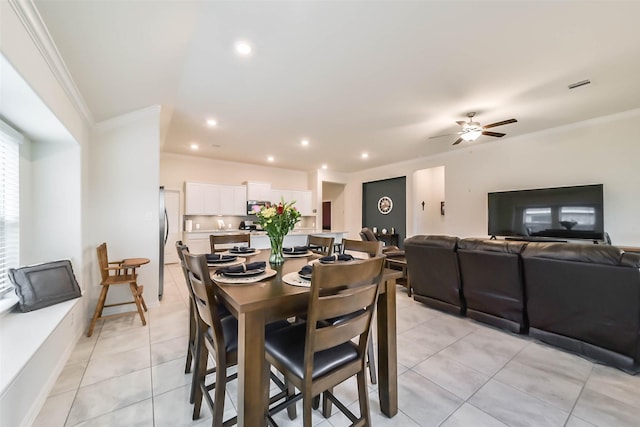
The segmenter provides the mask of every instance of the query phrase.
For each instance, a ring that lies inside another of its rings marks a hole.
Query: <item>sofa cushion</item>
[[[550,242],[534,242],[528,244],[522,254],[523,258],[541,258],[597,264],[620,265],[622,256],[624,252],[620,249],[613,246],[589,244]]]
[[[458,241],[458,250],[471,250],[491,252],[497,252],[509,254],[521,254],[528,242],[500,240],[495,240],[475,238],[466,238]]]
[[[17,268],[9,270],[9,277],[14,286],[19,299],[19,309],[23,312],[28,312],[82,296],[81,292],[73,272],[70,260],[62,260]]]

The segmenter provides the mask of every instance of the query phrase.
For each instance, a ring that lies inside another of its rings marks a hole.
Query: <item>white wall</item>
[[[637,225],[637,214],[640,210],[640,200],[637,196],[640,177],[637,164],[640,157],[640,145],[634,137],[640,110],[626,112],[514,138],[492,139],[480,144],[467,145],[446,154],[399,163],[352,174],[346,189],[348,202],[346,212],[348,230],[359,230],[361,219],[361,187],[364,182],[400,176],[409,176],[418,170],[440,166],[445,166],[446,214],[444,218],[444,233],[463,237],[474,236],[487,236],[487,193],[494,191],[600,183],[604,184],[605,230],[609,233],[614,244],[640,246],[640,229]],[[414,224],[418,201],[414,199],[414,180],[407,180],[407,224]],[[407,231],[407,235],[417,234],[415,226]]]
[[[414,196],[412,199],[414,207],[414,222],[413,226],[414,234],[427,234],[436,235],[445,233],[445,218],[441,213],[441,202],[445,200],[445,170],[444,166],[440,166],[431,168],[419,170],[413,174]],[[425,203],[423,210],[422,203]]]
[[[158,303],[159,257],[159,125],[160,108],[155,106],[100,123],[94,129],[90,156],[91,170],[89,175],[91,244],[95,258],[95,248],[103,242],[107,242],[109,259],[142,257],[152,260],[140,269],[138,283],[144,286],[144,297],[149,307]],[[107,303],[131,300],[130,290],[124,286],[109,289]],[[90,305],[95,306],[100,289],[98,271],[96,267],[89,289]],[[106,309],[105,313],[131,310],[131,306],[121,306],[118,310]]]
[[[75,265],[79,267],[81,260],[81,190],[80,167],[80,148],[78,144],[54,144],[46,142],[32,142],[31,153],[31,207],[32,213],[31,224],[21,228],[30,228],[31,240],[23,250],[23,264],[42,262],[60,259],[71,258]]]

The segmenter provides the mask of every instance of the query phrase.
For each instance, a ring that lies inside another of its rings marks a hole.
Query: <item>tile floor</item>
[[[379,412],[376,387],[370,385],[373,426],[467,426],[480,427],[515,426],[619,427],[640,425],[640,379],[617,370],[592,363],[577,356],[542,345],[528,338],[505,333],[464,318],[459,318],[430,309],[408,298],[403,288],[398,287],[399,413],[390,420]],[[138,317],[127,316],[100,323],[91,338],[81,338],[34,424],[39,427],[52,426],[150,426],[210,426],[210,414],[204,404],[201,420],[191,421],[192,406],[188,402],[190,375],[183,374],[188,322],[187,295],[179,265],[171,265],[166,268],[165,295],[161,305],[149,311],[147,327],[141,327]],[[318,413],[314,414],[314,425],[321,427],[340,427],[348,425],[347,419],[334,409],[334,415],[326,420]],[[338,397],[356,407],[357,393],[354,380],[336,389]],[[234,381],[228,387],[224,417],[234,416],[237,388]],[[276,418],[281,426],[301,426],[300,420],[289,421],[284,411]]]

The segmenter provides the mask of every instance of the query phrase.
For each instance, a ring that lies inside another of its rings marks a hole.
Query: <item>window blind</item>
[[[0,120],[0,289],[10,283],[7,275],[8,269],[19,266],[19,146],[23,139],[21,134],[5,123]]]

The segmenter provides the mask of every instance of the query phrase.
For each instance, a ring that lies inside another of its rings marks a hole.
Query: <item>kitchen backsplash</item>
[[[219,230],[223,229],[238,230],[241,221],[252,221],[257,225],[257,220],[256,216],[247,216],[243,217],[239,216],[214,216],[204,215],[200,216],[192,215],[185,215],[184,218],[183,230],[188,231],[187,221],[191,220],[192,231],[201,230]],[[312,229],[316,227],[316,217],[302,217],[300,222],[295,226],[298,228]]]

